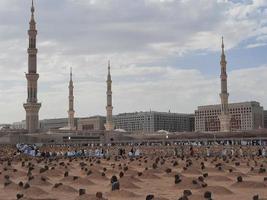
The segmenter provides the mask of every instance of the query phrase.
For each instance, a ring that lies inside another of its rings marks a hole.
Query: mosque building
[[[220,96],[221,104],[215,105],[199,106],[194,115],[190,114],[184,114],[165,112],[142,112],[124,113],[113,116],[112,91],[111,66],[108,61],[108,73],[106,82],[107,86],[106,96],[107,100],[106,109],[106,116],[96,116],[81,118],[74,118],[74,87],[73,83],[72,70],[70,72],[68,103],[68,118],[48,119],[39,121],[39,111],[42,104],[38,102],[37,93],[38,90],[37,83],[39,76],[37,72],[37,56],[36,39],[37,33],[36,24],[34,16],[35,10],[34,5],[32,0],[30,26],[28,32],[29,39],[28,56],[28,71],[26,75],[27,81],[27,102],[23,104],[26,112],[26,119],[21,122],[16,122],[11,126],[14,128],[24,128],[30,133],[34,133],[43,132],[52,129],[57,129],[66,128],[71,131],[95,131],[102,130],[107,132],[111,132],[117,129],[122,129],[129,132],[144,132],[146,133],[155,132],[162,129],[166,131],[175,132],[191,131],[202,132],[220,132],[243,131],[248,131],[267,127],[267,112],[263,112],[263,108],[260,103],[255,101],[236,103],[228,103],[229,95],[227,85],[227,65],[223,37],[221,46],[222,50],[220,63],[221,69],[221,76],[220,74],[221,86]]]
[[[249,102],[233,103],[229,104],[228,101],[229,94],[227,88],[227,76],[226,67],[227,63],[224,48],[224,43],[222,37],[222,49],[220,65],[221,65],[221,92],[220,94],[221,104],[215,105],[199,106],[195,113],[195,132],[220,132],[243,131],[249,131],[262,128],[264,127],[264,123],[263,108],[260,103],[255,101]]]

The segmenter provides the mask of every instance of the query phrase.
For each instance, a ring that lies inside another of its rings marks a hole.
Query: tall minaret
[[[26,111],[26,127],[29,133],[34,133],[38,131],[39,127],[39,115],[38,117],[39,110],[41,106],[41,103],[38,103],[37,96],[37,81],[39,77],[39,75],[37,72],[37,57],[36,38],[37,32],[36,27],[36,23],[34,18],[34,14],[35,8],[34,10],[33,0],[32,0],[31,13],[30,27],[28,31],[29,38],[28,59],[28,73],[26,74],[27,82],[27,88],[28,94],[27,103],[23,104]]]
[[[74,112],[75,114],[74,107],[74,97],[73,90],[74,88],[72,78],[72,69],[71,67],[70,73],[69,90],[69,102],[68,119],[68,127],[70,130],[74,130],[75,129],[74,120]]]
[[[231,125],[230,120],[231,122],[231,117],[229,113],[228,106],[228,100],[229,94],[227,90],[227,76],[226,67],[227,63],[226,58],[224,51],[224,45],[223,36],[222,39],[222,49],[220,65],[221,65],[221,76],[220,74],[221,82],[221,91],[220,95],[221,101],[221,115],[219,116],[220,124],[220,131],[223,132],[230,132],[231,130]]]
[[[111,131],[114,130],[114,126],[112,116],[112,112],[113,108],[112,103],[112,83],[110,71],[110,60],[108,63],[108,71],[107,82],[106,80],[107,84],[107,93],[106,91],[107,97],[107,104],[106,109],[107,113],[106,120],[105,128],[107,131]]]

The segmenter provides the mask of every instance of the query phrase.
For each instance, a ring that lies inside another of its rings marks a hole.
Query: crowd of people
[[[47,146],[39,147],[35,145],[21,144],[17,144],[16,147],[19,153],[21,153],[25,155],[36,157],[44,157],[48,158],[57,157],[95,157],[100,158],[104,157],[105,158],[110,157],[110,153],[109,151],[110,147],[89,146],[85,147],[79,146],[64,145],[60,146]],[[132,147],[129,151],[128,154],[129,157],[138,157],[142,154],[141,153],[140,149]],[[127,149],[119,147],[117,155],[120,156],[126,156],[126,150]]]
[[[137,157],[141,156],[141,153],[139,148],[136,148],[132,147],[128,153],[128,156],[131,157]],[[121,156],[125,156],[126,154],[126,150],[123,148],[118,148],[118,155]]]
[[[250,150],[245,147],[245,148],[241,146],[237,147],[233,147],[227,148],[225,147],[220,150],[222,151],[215,152],[211,151],[211,149],[210,147],[206,147],[206,155],[207,157],[216,156],[223,156],[221,157],[229,156],[233,156],[231,157],[238,156],[242,157],[245,156],[250,156],[248,155],[255,156],[259,156],[266,157],[266,150],[265,146],[261,147],[259,147],[253,151],[248,151]],[[244,150],[245,149],[247,150]]]
[[[253,178],[243,181],[253,181],[257,175],[267,172],[266,159],[266,147],[262,145],[238,144],[201,144],[189,143],[185,144],[171,143],[157,143],[131,144],[126,144],[107,145],[95,144],[64,144],[58,145],[44,144],[28,145],[30,144],[5,145],[1,145],[0,158],[0,162],[6,170],[13,163],[21,162],[21,165],[14,164],[13,167],[22,166],[21,170],[27,172],[30,176],[26,178],[34,176],[37,181],[37,174],[50,176],[55,184],[53,191],[59,186],[58,179],[53,179],[55,173],[64,178],[61,180],[73,180],[68,184],[71,186],[76,185],[71,183],[87,180],[97,180],[96,183],[101,183],[96,191],[101,191],[106,196],[117,195],[116,190],[123,192],[125,188],[129,189],[129,187],[134,188],[135,186],[128,185],[129,180],[135,181],[139,179],[145,184],[141,187],[147,187],[149,193],[154,193],[158,195],[157,190],[152,187],[148,187],[150,182],[144,182],[152,178],[160,184],[162,180],[171,183],[168,179],[172,178],[177,187],[182,187],[189,188],[197,186],[201,187],[214,186],[208,180],[204,183],[204,174],[211,174],[215,172],[220,174],[219,178],[223,176],[233,176],[233,169],[238,173],[243,174],[244,173],[248,174]],[[154,195],[147,195],[146,199],[150,200],[154,199]],[[244,192],[235,189],[234,191],[238,196]],[[109,180],[109,191],[102,183],[106,184]],[[237,184],[234,179],[228,178],[233,184]],[[171,175],[169,173],[179,173],[185,176],[179,176],[179,174]],[[256,184],[266,184],[261,181],[256,181]],[[172,194],[172,188],[167,185],[166,190],[169,188]],[[232,187],[219,186],[224,187],[232,191]],[[193,182],[191,176],[195,176],[197,174]],[[199,178],[199,174],[203,174],[203,178]],[[81,171],[76,175],[76,169]],[[236,166],[243,166],[241,170]],[[48,187],[42,187],[45,191]],[[62,167],[66,172],[62,172]],[[186,177],[188,173],[191,177]],[[133,188],[132,192],[137,192]]]
[[[132,145],[98,146],[90,145],[86,146],[68,145],[57,145],[41,146],[22,144],[16,144],[17,151],[26,155],[38,157],[100,157],[109,157],[112,155],[118,156],[139,157],[145,154],[157,154],[182,157],[185,156],[200,156],[204,157],[225,156],[259,156],[266,157],[266,150],[265,146],[234,145],[224,146],[226,145],[212,145],[204,146],[182,145],[159,145],[156,146],[152,145]]]
[[[36,145],[18,144],[16,146],[19,152],[30,156],[39,157],[86,157],[100,157],[98,158],[105,157],[109,157],[109,153],[108,149],[100,148],[91,149],[87,149],[81,148],[82,149],[74,148],[68,148],[67,150],[63,150],[63,148],[60,150],[55,147],[56,148],[51,147],[46,149],[46,150],[42,148],[38,148]]]
[[[188,146],[190,147],[182,146],[174,146],[173,150],[173,154],[176,156],[180,157],[187,156],[197,156],[212,157],[219,156],[223,157],[228,156],[241,156],[239,157],[248,156],[257,156],[266,157],[266,147],[264,146],[245,146],[237,145],[231,146],[215,145],[212,145],[208,146]]]

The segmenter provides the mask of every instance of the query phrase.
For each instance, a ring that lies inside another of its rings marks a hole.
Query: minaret
[[[75,129],[74,120],[74,113],[75,115],[74,106],[74,98],[73,89],[74,89],[72,77],[72,69],[71,67],[70,73],[69,90],[69,102],[68,119],[68,127],[70,130],[74,130]]]
[[[37,96],[37,81],[39,77],[39,75],[37,72],[37,57],[36,38],[37,32],[36,27],[36,23],[34,18],[34,14],[35,8],[34,10],[33,0],[32,0],[31,13],[30,27],[28,31],[29,38],[28,59],[28,73],[26,74],[27,82],[27,88],[28,94],[27,103],[23,104],[26,111],[26,129],[27,129],[29,133],[34,133],[38,131],[39,127],[39,115],[38,117],[39,110],[41,106],[41,103],[38,103]]]
[[[112,116],[112,112],[113,108],[112,103],[112,83],[110,71],[110,60],[108,63],[108,71],[107,82],[106,80],[107,84],[107,91],[106,93],[107,97],[107,101],[106,112],[107,110],[106,122],[105,127],[106,131],[110,131],[114,130],[114,126]]]
[[[230,132],[231,130],[231,117],[229,113],[228,106],[228,100],[229,94],[227,90],[227,76],[226,67],[227,63],[226,58],[224,51],[224,45],[223,36],[222,38],[222,49],[220,65],[221,65],[221,76],[220,74],[221,82],[221,91],[220,95],[221,101],[221,115],[219,116],[220,124],[220,131],[223,132]]]

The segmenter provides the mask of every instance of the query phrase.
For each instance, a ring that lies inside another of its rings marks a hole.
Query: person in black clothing
[[[258,156],[262,156],[262,151],[259,147],[258,152]]]

